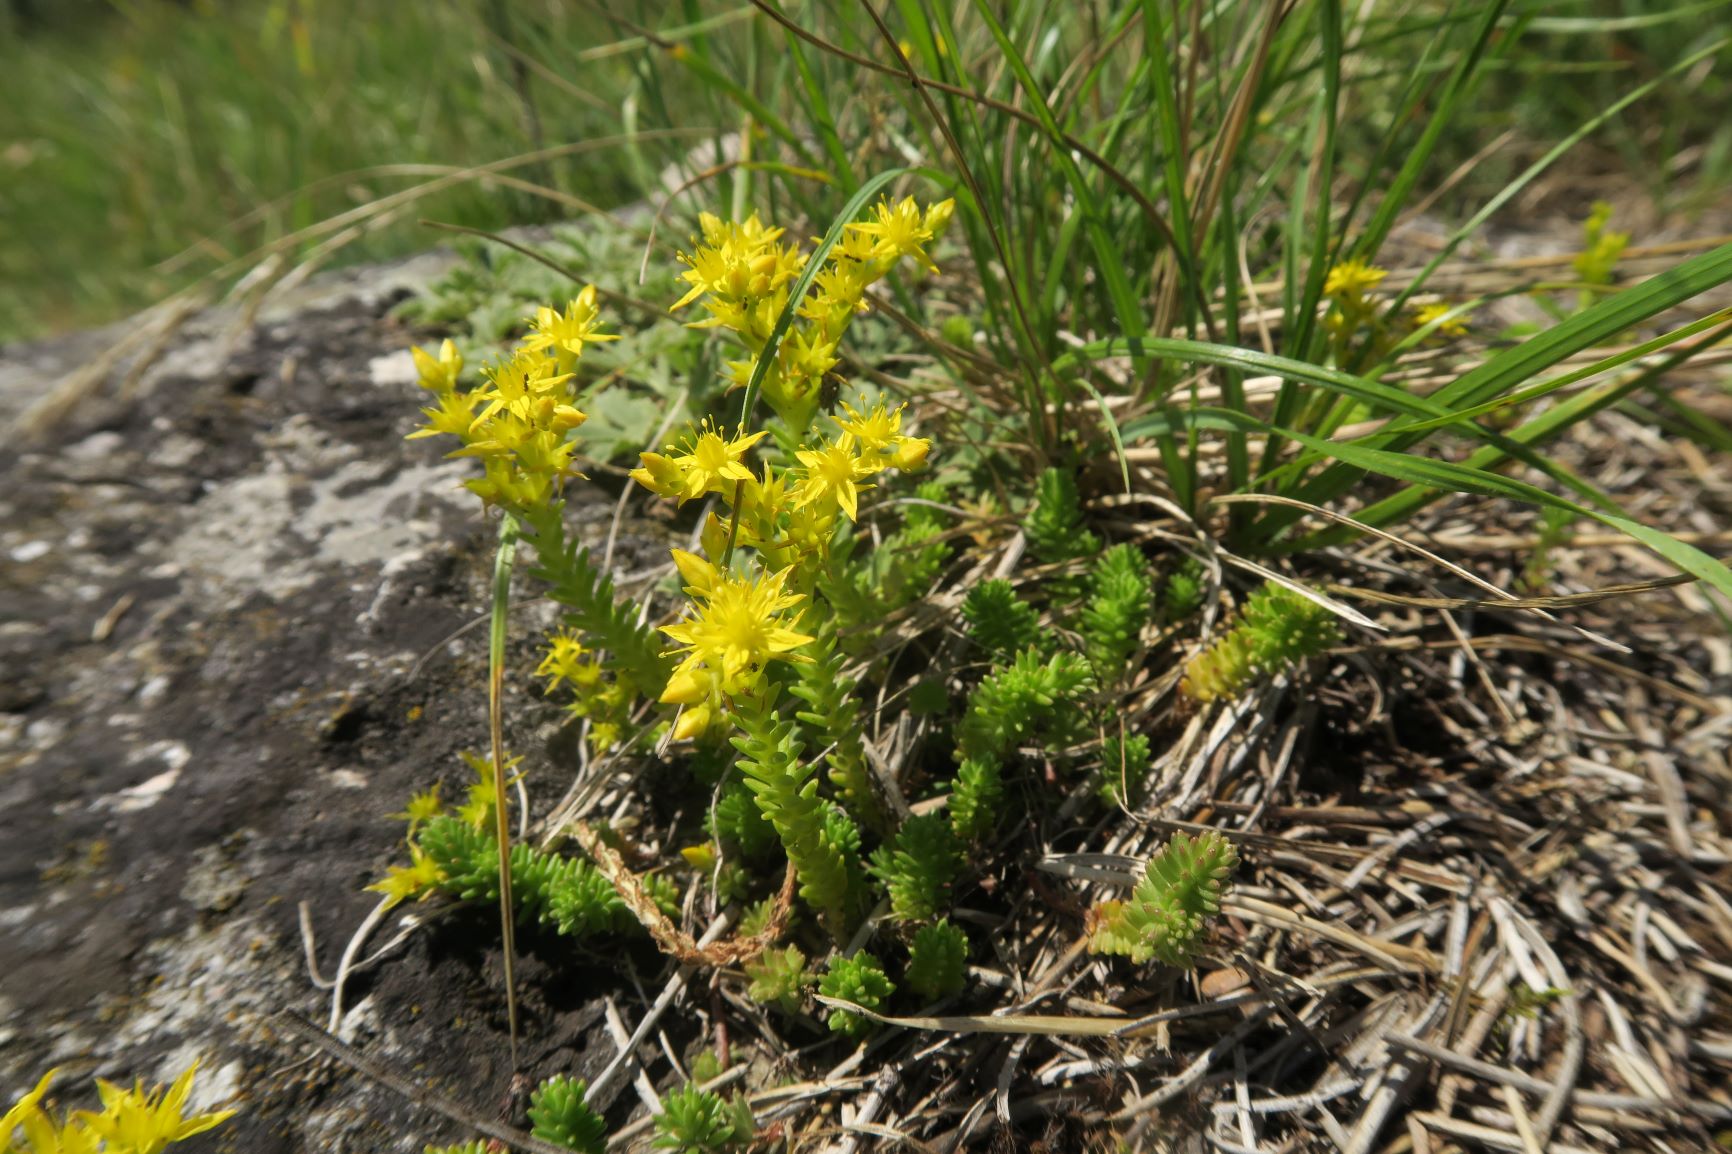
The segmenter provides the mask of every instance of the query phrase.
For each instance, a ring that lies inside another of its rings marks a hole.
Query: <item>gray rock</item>
[[[304,959],[296,907],[306,902],[321,972],[329,977],[349,935],[376,902],[362,889],[402,853],[398,812],[411,792],[445,778],[449,796],[465,774],[455,752],[485,748],[485,630],[458,633],[485,611],[494,529],[460,483],[470,470],[425,440],[406,442],[420,403],[405,349],[416,336],[389,318],[389,306],[448,257],[312,280],[264,308],[253,325],[235,308],[192,314],[148,363],[129,353],[58,393],[56,386],[134,326],[0,351],[0,416],[12,429],[0,493],[0,1094],[7,1102],[58,1063],[62,1101],[93,1106],[89,1077],[168,1079],[195,1058],[204,1062],[196,1102],[205,1108],[234,1096],[243,1113],[187,1150],[418,1151],[424,1142],[472,1137],[285,1039],[270,1023],[285,1008],[323,1021],[327,1004]],[[373,1054],[491,1117],[510,1086],[496,928],[482,912],[436,916],[387,962],[352,982],[342,1032]],[[525,1002],[528,1074],[591,1073],[611,1056],[611,1043],[591,1037],[603,984],[586,985],[568,944],[529,939],[523,969],[548,973],[537,951],[560,949],[559,977]],[[510,711],[525,747],[553,716],[533,684],[513,684]],[[619,552],[629,566],[651,546],[628,532]],[[651,981],[660,959],[649,946],[637,956]],[[373,941],[383,944],[406,911],[394,911]],[[516,655],[532,661],[529,635]]]

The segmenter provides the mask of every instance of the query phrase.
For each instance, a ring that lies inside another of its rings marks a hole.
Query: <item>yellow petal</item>
[[[670,637],[686,646],[692,646],[696,644],[695,635],[691,621],[672,624],[657,627]]]
[[[711,678],[702,672],[695,669],[686,669],[682,668],[672,675],[659,699],[662,703],[693,704],[704,701],[709,697],[711,688]]]
[[[672,555],[676,566],[690,588],[701,594],[709,594],[721,580],[718,571],[708,560],[696,554],[684,550],[674,549]]]
[[[923,466],[929,452],[931,444],[929,440],[916,438],[898,438],[895,446],[894,461],[895,466],[904,471],[915,471]]]
[[[708,727],[712,714],[711,708],[706,703],[685,708],[681,713],[672,731],[672,741],[683,741],[693,739],[702,734]]]
[[[60,1068],[56,1067],[51,1069],[43,1076],[34,1089],[26,1094],[0,1118],[0,1144],[8,1141],[13,1129],[22,1123],[23,1119],[38,1110],[38,1104],[46,1094],[51,1084],[57,1076]]]

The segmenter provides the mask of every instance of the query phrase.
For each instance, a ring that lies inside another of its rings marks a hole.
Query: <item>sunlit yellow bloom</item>
[[[442,813],[443,805],[440,796],[440,786],[437,782],[432,788],[413,794],[403,813],[389,815],[396,819],[406,821],[409,825],[411,833],[420,825]]]
[[[890,450],[898,437],[905,405],[899,405],[895,410],[890,412],[881,400],[863,415],[845,401],[840,404],[849,419],[834,418],[844,433],[852,434],[866,452],[878,453]]]
[[[469,751],[461,751],[460,758],[476,773],[476,779],[468,785],[466,803],[456,809],[455,816],[476,829],[492,829],[496,797],[495,774],[491,759]],[[511,772],[523,761],[523,755],[505,758],[504,765],[508,786],[517,779]]]
[[[184,1116],[183,1111],[197,1067],[196,1063],[165,1090],[160,1087],[147,1094],[141,1082],[129,1090],[99,1079],[97,1085],[104,1108],[101,1113],[79,1112],[75,1118],[107,1143],[110,1149],[126,1151],[130,1154],[155,1154],[171,1143],[210,1130],[236,1113],[231,1110]]]
[[[874,207],[874,221],[847,225],[848,229],[873,240],[872,256],[878,260],[894,260],[908,256],[930,270],[936,271],[936,266],[924,247],[934,240],[934,231],[928,224],[928,214],[921,211],[910,196],[892,206],[887,200]]]
[[[1469,330],[1464,316],[1447,317],[1454,307],[1446,303],[1440,302],[1423,306],[1415,310],[1411,318],[1412,327],[1416,330],[1422,329],[1436,321],[1441,321],[1429,336],[1434,339],[1453,339],[1465,336]]]
[[[828,321],[845,320],[854,314],[867,311],[865,293],[870,280],[865,264],[840,246],[832,251],[833,259],[817,275],[814,281],[814,294],[802,303],[799,314],[809,320]],[[865,258],[870,260],[871,238],[861,236],[853,239],[861,246]]]
[[[601,677],[602,669],[598,662],[585,660],[592,652],[582,645],[576,635],[563,631],[549,637],[547,654],[536,670],[536,676],[549,678],[544,692],[551,694],[562,684],[568,683],[577,691],[595,686]]]
[[[0,1150],[10,1151],[12,1134],[21,1126],[25,1131],[28,1148],[34,1150],[42,1143],[52,1141],[56,1130],[51,1120],[41,1109],[40,1104],[59,1072],[58,1067],[49,1070],[32,1090],[26,1094],[0,1117]]]
[[[427,419],[427,425],[407,435],[409,440],[439,435],[446,435],[461,438],[468,434],[474,423],[473,409],[479,398],[475,392],[463,393],[449,390],[438,393],[438,408],[424,408],[420,411]]]
[[[572,465],[577,445],[566,439],[561,429],[540,427],[513,414],[505,414],[486,425],[484,435],[451,455],[482,457],[489,467],[485,482],[490,486],[499,485],[511,493],[551,492],[554,484],[568,477],[583,476]],[[538,503],[528,500],[516,500],[517,505]]]
[[[710,323],[732,328],[747,327],[755,318],[755,307],[765,299],[774,295],[800,274],[805,258],[795,247],[776,244],[784,230],[765,228],[756,213],[742,224],[724,221],[706,212],[699,217],[705,243],[689,254],[681,253],[679,259],[689,267],[681,277],[691,288],[672,308],[676,311],[706,296],[716,298],[706,302],[713,315]]]
[[[1327,276],[1324,288],[1324,295],[1339,301],[1358,301],[1364,293],[1376,287],[1388,274],[1386,270],[1356,259],[1344,262],[1331,268]]]
[[[694,675],[702,671],[720,675],[720,692],[731,696],[756,688],[765,667],[771,660],[802,660],[792,652],[813,639],[792,629],[798,618],[785,623],[780,614],[805,600],[802,594],[784,592],[790,569],[747,577],[720,573],[704,559],[677,550],[675,560],[690,584],[697,610],[692,618],[660,629],[679,644],[685,656],[662,699],[669,702],[668,691],[683,697],[694,691]]]
[[[124,1150],[104,1146],[101,1139],[77,1119],[68,1119],[61,1123],[57,1122],[46,1113],[38,1112],[23,1117],[24,1145],[20,1148],[0,1141],[0,1150],[8,1154],[118,1154],[124,1154]],[[8,1128],[0,1133],[9,1137],[12,1131]]]
[[[869,282],[879,279],[866,271],[876,260],[874,253],[877,243],[873,235],[863,231],[848,230],[831,252],[831,258],[834,263],[841,266],[844,272],[849,272]]]
[[[529,421],[538,413],[548,417],[559,413],[567,428],[574,428],[585,419],[583,414],[569,405],[569,391],[566,387],[572,378],[570,372],[560,372],[554,359],[521,350],[507,361],[484,369],[487,384],[478,392],[488,403],[472,424],[477,428],[503,410]]]
[[[858,520],[858,494],[864,487],[857,482],[877,471],[870,462],[863,460],[856,451],[856,439],[852,433],[844,432],[836,442],[814,450],[799,450],[796,455],[804,469],[804,479],[796,499],[799,506],[804,507],[833,500],[851,520]]]
[[[601,323],[595,285],[588,285],[569,302],[563,314],[545,305],[536,309],[532,330],[522,341],[524,351],[551,353],[560,373],[570,372],[587,343],[616,340],[619,336],[598,331]]]
[[[410,843],[411,864],[407,866],[391,866],[385,877],[365,888],[369,891],[385,895],[391,907],[409,899],[422,899],[432,894],[444,876],[437,865],[416,843]]]
[[[437,394],[444,394],[455,389],[464,361],[451,340],[446,338],[441,345],[437,359],[418,346],[412,347],[411,352],[418,374],[418,382],[421,387]]]
[[[504,506],[533,507],[545,504],[555,493],[554,479],[544,474],[531,474],[514,469],[509,459],[496,458],[484,462],[484,477],[467,480],[463,485],[487,503]]]
[[[731,502],[736,484],[753,480],[753,475],[743,462],[746,454],[766,433],[742,434],[729,441],[707,424],[689,436],[683,447],[670,455],[640,453],[641,467],[630,474],[635,481],[659,495],[678,498],[682,503],[710,492],[720,493]]]
[[[844,433],[858,439],[862,463],[873,471],[889,467],[912,471],[922,467],[930,448],[930,442],[924,439],[908,437],[900,434],[902,415],[907,405],[900,405],[894,410],[890,410],[880,401],[863,414],[845,402],[841,403],[848,419],[836,418],[837,423]]]

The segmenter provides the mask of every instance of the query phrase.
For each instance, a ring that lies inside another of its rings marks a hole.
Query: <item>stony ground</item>
[[[328,1001],[310,977],[297,910],[305,902],[325,977],[374,900],[362,888],[385,868],[402,826],[389,818],[415,789],[462,772],[455,751],[485,745],[485,629],[447,640],[484,611],[493,532],[460,484],[466,469],[406,434],[416,419],[409,333],[387,316],[405,281],[427,276],[419,267],[329,281],[249,328],[224,310],[193,316],[137,380],[121,362],[34,423],[38,433],[0,469],[0,1076],[7,1102],[49,1066],[63,1066],[67,1094],[87,1092],[90,1077],[165,1079],[196,1057],[205,1063],[196,1098],[207,1105],[241,1093],[242,1115],[187,1149],[389,1151],[460,1136],[431,1115],[319,1061],[270,1026],[271,1014],[293,1008],[323,1022]],[[498,958],[481,914],[415,936],[392,961],[353,983],[339,1033],[491,1116],[510,1079],[492,1022],[476,1020],[476,1007],[497,1004]],[[533,1072],[578,1071],[612,1055],[584,1050],[601,1010],[584,969],[563,962],[557,983],[536,983]],[[10,423],[120,330],[7,351],[0,362],[0,412]],[[612,496],[596,492],[592,520],[611,514]],[[526,967],[543,969],[532,940]]]

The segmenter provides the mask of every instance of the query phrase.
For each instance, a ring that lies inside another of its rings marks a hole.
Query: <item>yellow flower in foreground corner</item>
[[[104,1108],[101,1113],[80,1112],[73,1117],[106,1142],[109,1150],[129,1154],[156,1154],[171,1143],[210,1130],[236,1113],[233,1109],[187,1116],[183,1112],[197,1067],[196,1063],[177,1078],[173,1085],[165,1090],[161,1087],[147,1094],[139,1081],[130,1091],[99,1079],[97,1084]]]
[[[48,1071],[32,1091],[28,1092],[0,1118],[0,1151],[11,1152],[14,1148],[11,1141],[14,1131],[21,1127],[25,1130],[26,1149],[33,1151],[51,1151],[56,1149],[56,1130],[50,1118],[40,1109],[40,1104],[60,1070],[56,1068]]]
[[[719,693],[732,696],[757,688],[765,666],[772,660],[799,661],[804,659],[792,652],[814,639],[796,631],[797,617],[785,623],[780,614],[804,601],[804,595],[783,591],[792,568],[773,573],[741,576],[719,572],[708,560],[680,549],[672,553],[697,605],[694,618],[659,628],[679,644],[684,656],[661,700],[696,699],[700,688],[707,689],[694,675],[702,671],[720,675]]]

